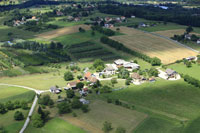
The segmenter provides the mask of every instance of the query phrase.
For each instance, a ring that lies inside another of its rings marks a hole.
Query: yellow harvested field
[[[90,28],[90,26],[86,25],[79,25],[75,26],[67,27],[51,31],[47,32],[37,35],[38,38],[46,39],[50,39],[58,37],[63,35],[70,34],[74,33],[79,32],[79,28],[81,27],[86,30],[89,30]]]
[[[181,35],[185,33],[185,29],[178,29],[176,30],[168,30],[162,31],[152,32],[163,36],[165,36],[169,38],[174,36],[175,35]],[[200,34],[192,32],[191,34],[196,34],[194,35],[200,36]]]
[[[164,38],[159,37],[151,34],[150,33],[146,33],[132,28],[124,27],[120,27],[120,32],[121,32],[127,35],[117,36],[110,37],[110,38],[122,43],[127,47],[131,49],[142,53],[147,55],[151,57],[159,57],[157,58],[161,59],[162,63],[167,64],[172,63],[178,60],[182,59],[186,57],[192,56],[196,56],[198,53],[186,48],[171,41]]]

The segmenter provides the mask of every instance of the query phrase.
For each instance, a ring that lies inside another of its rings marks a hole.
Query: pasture
[[[79,26],[74,26],[62,28],[55,30],[47,32],[37,35],[38,38],[49,39],[49,40],[53,38],[59,37],[60,36],[74,33],[79,32],[79,28],[81,27],[85,29],[85,30],[89,30],[90,28],[89,26],[85,25],[77,25]]]
[[[142,53],[147,55],[151,57],[158,57],[160,60],[161,58],[162,63],[167,64],[172,63],[183,58],[191,56],[195,56],[198,54],[194,52],[169,40],[153,35],[149,33],[144,32],[131,28],[124,27],[120,27],[120,32],[121,32],[127,35],[117,36],[109,37],[124,44],[127,47],[131,49]]]
[[[192,67],[185,67],[187,66],[183,64],[185,63],[175,63],[177,64],[173,64],[168,66],[167,67],[177,71],[178,73],[187,74],[192,77],[197,79],[200,80],[200,70],[199,72],[200,68],[200,66],[197,62],[197,64],[192,64]]]
[[[146,114],[138,112],[134,110],[127,109],[122,107],[111,104],[109,104],[100,100],[92,100],[90,106],[89,104],[90,110],[88,113],[82,113],[79,111],[77,111],[78,116],[76,117],[74,117],[70,115],[65,115],[61,117],[71,122],[73,124],[86,129],[87,130],[91,132],[99,133],[103,133],[102,132],[103,123],[106,121],[111,122],[114,129],[113,128],[112,133],[116,130],[117,127],[123,127],[125,128],[127,132],[131,132],[134,128],[136,128],[138,124],[144,120],[147,116]]]
[[[22,128],[25,121],[26,120],[20,121],[15,121],[13,117],[14,117],[14,113],[17,111],[20,111],[24,114],[25,118],[28,114],[28,110],[16,109],[17,110],[10,111],[5,114],[1,115],[3,114],[0,114],[0,126],[3,126],[5,129],[6,133],[14,133],[19,132],[21,128]]]
[[[61,118],[56,117],[52,119],[51,119],[46,123],[44,127],[40,128],[36,128],[32,126],[32,125],[31,123],[25,131],[25,133],[57,133],[55,132],[60,133],[85,133],[87,132],[82,129],[78,127],[73,125],[66,121],[61,119]]]
[[[108,97],[114,99],[119,99],[130,104],[136,105],[135,106],[136,110],[140,110],[142,111],[155,113],[164,116],[182,121],[195,119],[195,118],[199,117],[200,92],[199,88],[193,87],[195,86],[190,85],[182,80],[175,81],[157,80],[156,82],[152,83],[145,83],[139,86],[132,85],[125,89],[117,91],[115,91],[109,94],[103,94],[101,97],[103,96],[104,98]]]
[[[0,102],[6,102],[10,100],[11,101],[19,100],[32,101],[33,97],[34,99],[35,92],[22,88],[16,87],[11,87],[0,85]]]

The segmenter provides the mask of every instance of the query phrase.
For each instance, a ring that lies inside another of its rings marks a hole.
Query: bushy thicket
[[[112,36],[116,34],[115,33],[113,30],[109,29],[102,28],[101,26],[92,26],[91,29],[94,30],[95,30],[103,34],[108,36]]]
[[[101,42],[110,46],[118,50],[120,50],[127,53],[131,54],[140,58],[147,62],[151,63],[153,66],[160,65],[161,65],[161,60],[156,57],[152,58],[148,56],[138,52],[132,50],[124,46],[123,44],[108,38],[109,37],[104,37],[106,36],[102,37],[101,38]]]
[[[195,86],[196,87],[200,88],[200,81],[188,75],[182,75],[182,76],[184,79],[184,81],[190,84]]]

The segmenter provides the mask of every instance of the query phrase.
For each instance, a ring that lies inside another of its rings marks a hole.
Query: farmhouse
[[[77,89],[77,83],[81,82],[78,80],[76,81],[70,82],[67,84],[67,88],[68,87],[72,89]]]
[[[191,60],[196,60],[198,58],[194,56],[189,56],[191,57],[184,58],[184,60],[193,61]]]
[[[131,78],[132,78],[134,82],[140,82],[141,81],[141,77],[138,73],[134,72],[131,76]]]
[[[198,39],[197,42],[197,44],[200,44],[200,39]]]
[[[64,14],[60,11],[56,11],[56,15],[59,16],[63,16]]]
[[[114,64],[107,64],[107,67],[103,70],[103,74],[108,75],[114,75],[118,69],[116,65]]]
[[[130,71],[137,69],[141,68],[140,67],[139,65],[135,63],[130,63],[128,62],[126,63],[122,66],[125,66],[123,67]]]
[[[89,72],[86,72],[84,76],[84,79],[87,80],[89,80],[87,79],[93,75]]]
[[[126,62],[127,63],[125,60],[119,59],[117,60],[115,60],[114,63],[115,64],[119,67],[123,66]]]
[[[61,92],[62,90],[58,88],[55,86],[54,86],[50,88],[50,92],[57,94]]]
[[[176,78],[176,77],[178,73],[175,71],[171,69],[166,69],[166,71],[165,71],[169,79],[170,78]]]
[[[92,83],[96,83],[97,82],[97,78],[93,76],[90,76],[88,79],[88,81]]]
[[[89,100],[87,100],[83,98],[79,99],[79,101],[83,104],[89,104]]]
[[[185,39],[191,40],[191,35],[190,34],[186,34],[185,37]]]

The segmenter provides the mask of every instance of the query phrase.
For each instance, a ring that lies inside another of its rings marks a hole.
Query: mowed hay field
[[[117,36],[109,37],[124,44],[127,47],[131,49],[142,53],[147,55],[151,57],[158,57],[160,60],[161,58],[162,63],[167,64],[172,63],[178,60],[182,59],[186,57],[192,56],[196,56],[198,53],[195,52],[177,44],[169,40],[153,35],[149,33],[143,32],[132,28],[124,27],[120,27],[120,32],[121,32],[127,35]]]
[[[80,127],[90,132],[94,133],[103,133],[102,129],[103,125],[104,122],[107,121],[112,123],[113,130],[110,132],[114,133],[117,127],[122,127],[126,129],[127,133],[129,133],[133,131],[143,120],[147,118],[147,115],[143,113],[121,107],[113,104],[109,104],[101,100],[94,100],[96,101],[92,101],[89,106],[90,110],[88,113],[85,113],[77,112],[78,116],[76,117],[71,116],[67,115],[62,116],[63,119],[65,119],[71,123]]]
[[[49,39],[55,38],[60,36],[74,33],[79,32],[79,28],[81,27],[86,30],[89,30],[90,28],[90,26],[86,25],[76,25],[78,26],[74,26],[62,28],[55,30],[47,32],[37,35],[38,38]]]
[[[185,29],[179,29],[175,30],[171,30],[159,31],[157,31],[152,33],[156,33],[156,34],[164,36],[169,38],[174,36],[175,35],[181,35],[185,33]],[[198,33],[193,32],[190,34],[196,34],[194,35],[200,36],[200,34]]]

